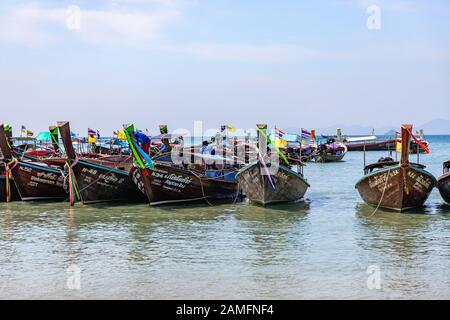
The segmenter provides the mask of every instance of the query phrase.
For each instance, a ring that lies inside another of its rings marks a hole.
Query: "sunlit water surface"
[[[353,185],[362,176],[363,152],[350,152],[342,163],[308,164],[304,172],[311,186],[304,203],[263,208],[245,203],[211,207],[204,205],[152,207],[145,205],[78,205],[72,209],[65,203],[0,203],[0,299],[28,299],[95,299],[293,299],[363,299],[450,298],[450,207],[445,205],[435,189],[425,207],[406,213],[379,211],[362,203]],[[440,176],[442,162],[450,158],[450,137],[429,137],[433,154],[421,156],[421,160],[434,175]],[[80,269],[80,290],[70,290],[68,284],[73,266]],[[374,162],[386,152],[367,152],[367,162]],[[380,286],[378,290],[375,281],[379,271]]]

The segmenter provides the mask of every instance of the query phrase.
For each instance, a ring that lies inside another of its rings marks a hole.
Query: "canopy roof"
[[[365,136],[367,137],[362,137],[346,138],[347,142],[361,142],[370,141],[374,141],[376,140],[376,136]]]
[[[49,131],[45,131],[43,132],[39,132],[37,136],[36,135],[36,140],[39,141],[49,141],[51,140],[50,133]]]

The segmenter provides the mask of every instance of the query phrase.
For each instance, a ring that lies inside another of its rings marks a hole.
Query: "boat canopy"
[[[283,140],[285,140],[287,142],[295,143],[299,143],[301,140],[300,135],[296,134],[291,134],[287,133],[283,135]],[[274,141],[275,139],[275,137],[272,133],[269,137],[271,141]]]
[[[36,140],[39,141],[51,141],[50,133],[49,131],[45,131],[43,132],[39,132],[37,136],[36,135]]]
[[[346,141],[349,142],[358,142],[375,141],[377,139],[376,136],[367,136],[365,137],[359,137],[347,138]]]

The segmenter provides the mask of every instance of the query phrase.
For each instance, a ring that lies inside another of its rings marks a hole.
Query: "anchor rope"
[[[382,195],[378,204],[376,208],[372,213],[372,214],[367,217],[372,217],[379,209],[384,198],[385,192],[387,188],[388,182],[390,177],[390,173],[392,168],[389,168],[388,173],[387,171],[387,176],[384,188],[382,194]]]

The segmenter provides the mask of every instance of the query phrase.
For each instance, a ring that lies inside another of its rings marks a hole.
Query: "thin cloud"
[[[177,20],[181,14],[177,8],[161,8],[148,13],[117,10],[80,10],[80,28],[71,32],[67,25],[69,14],[66,8],[45,9],[33,6],[17,6],[11,12],[0,17],[0,40],[18,43],[31,46],[40,45],[66,40],[73,36],[77,37],[83,42],[98,45],[108,44],[113,45],[126,45],[149,46],[162,38],[164,28]]]

